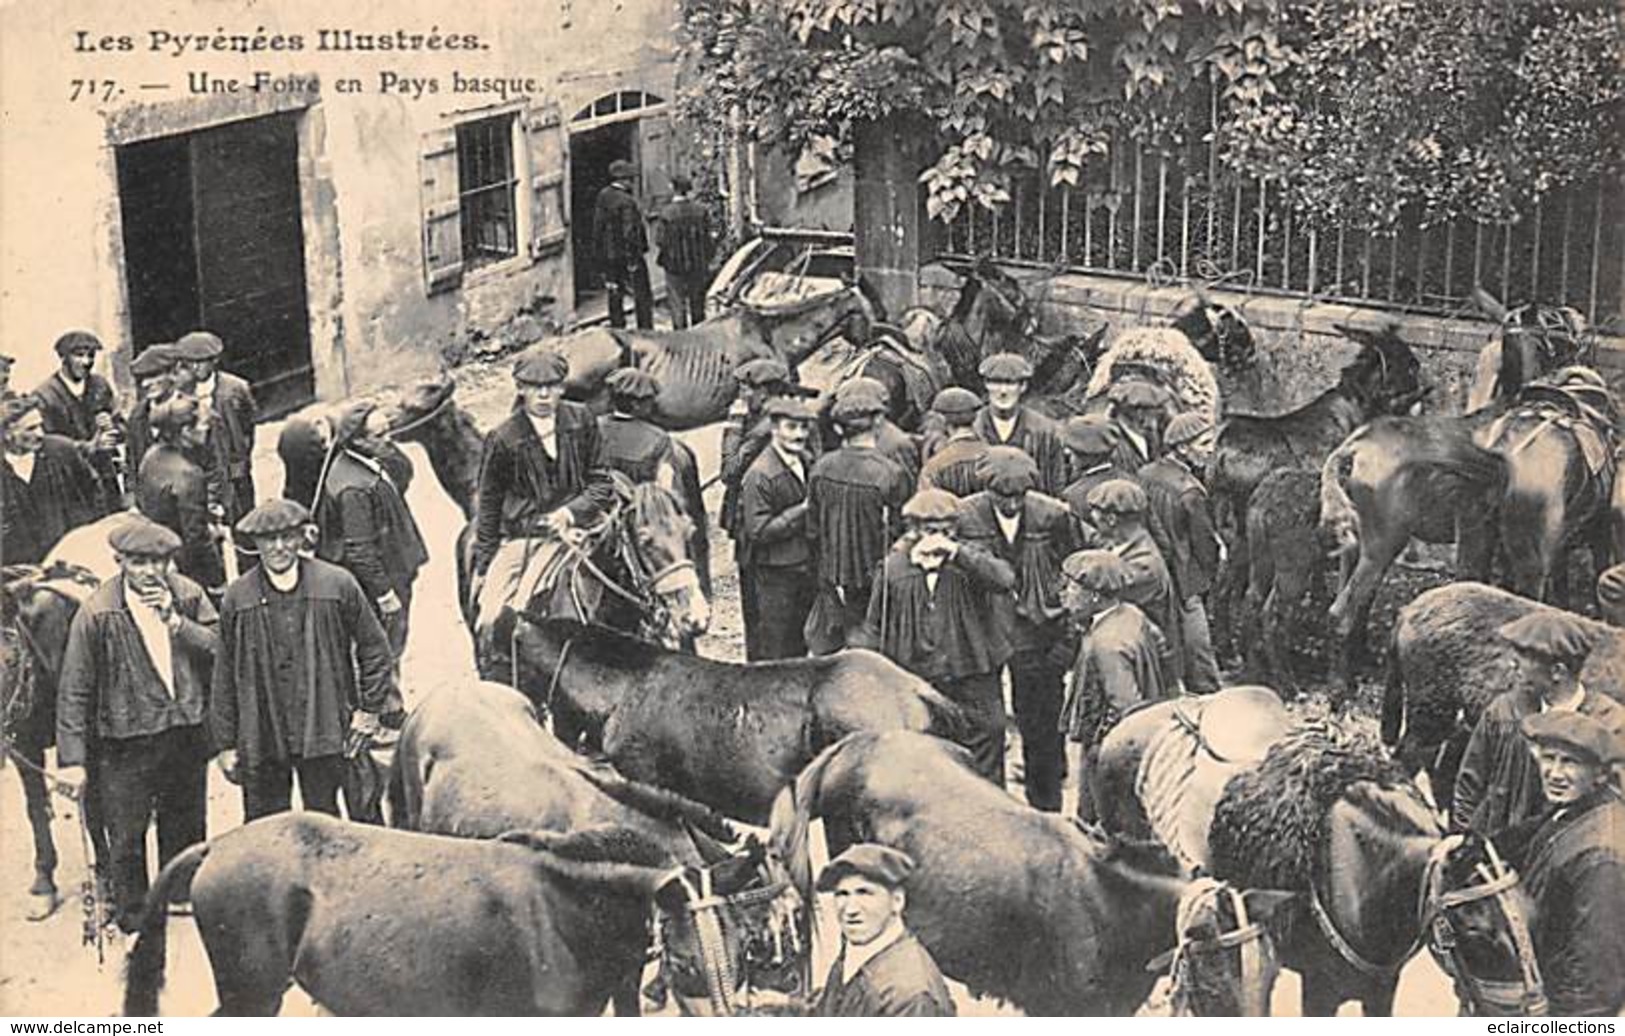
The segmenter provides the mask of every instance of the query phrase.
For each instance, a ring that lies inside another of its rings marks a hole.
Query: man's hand
[[[87,777],[84,767],[75,765],[57,767],[54,778],[63,784],[69,785],[78,790],[83,790]]]
[[[220,751],[215,757],[215,761],[226,778],[233,783],[239,783],[238,762],[238,756],[235,749],[228,748]]]
[[[144,604],[153,609],[167,625],[175,615],[173,594],[166,580],[159,580],[149,585],[136,588],[137,596]]]
[[[574,525],[573,515],[565,508],[559,508],[543,517],[542,521],[544,528],[556,536],[561,536]]]
[[[386,616],[393,615],[401,611],[403,607],[401,600],[394,591],[390,590],[383,596],[376,600],[381,613]]]
[[[357,736],[369,738],[377,735],[381,729],[380,721],[377,713],[358,710],[351,716],[350,733]]]

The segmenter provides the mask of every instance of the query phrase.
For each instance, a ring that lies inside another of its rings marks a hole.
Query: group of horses
[[[1483,843],[1445,839],[1436,814],[1403,771],[1356,772],[1329,793],[1306,841],[1317,863],[1297,887],[1272,887],[1209,865],[1198,878],[1149,814],[1174,809],[1206,832],[1226,803],[1196,779],[1219,763],[1287,767],[1291,739],[1258,746],[1243,760],[1217,752],[1192,706],[1170,703],[1135,713],[1109,737],[1092,784],[1105,830],[1034,811],[976,775],[950,737],[961,720],[951,701],[880,655],[862,651],[784,662],[731,665],[684,652],[707,615],[702,581],[679,576],[692,566],[692,504],[662,487],[621,485],[606,521],[570,553],[563,597],[511,612],[500,635],[512,648],[510,683],[440,688],[413,709],[396,748],[388,790],[391,830],[299,814],[263,820],[185,851],[159,875],[129,964],[126,1011],[155,1013],[163,974],[168,901],[191,899],[224,1013],[274,1013],[292,982],[335,1013],[637,1013],[646,960],[660,958],[659,982],[686,1012],[775,1010],[810,993],[810,821],[822,818],[830,852],[870,839],[907,849],[921,865],[910,886],[908,921],[949,977],[1034,1014],[1131,1013],[1165,973],[1181,1008],[1197,1014],[1264,1014],[1280,962],[1305,974],[1305,1010],[1325,1014],[1354,997],[1373,1013],[1390,1009],[1398,969],[1442,920],[1456,934],[1455,971],[1533,991],[1515,933],[1527,906],[1471,894],[1494,855]],[[771,317],[745,310],[670,334],[597,329],[548,343],[570,360],[570,393],[592,402],[609,370],[634,362],[661,380],[656,416],[674,430],[720,420],[732,398],[737,364],[767,354],[795,365],[837,334],[865,344],[842,375],[867,372],[892,388],[893,417],[908,427],[923,419],[919,400],[948,383],[976,387],[977,360],[1010,349],[1033,360],[1037,396],[1062,413],[1102,403],[1090,381],[1113,357],[1094,339],[1040,339],[1022,283],[986,262],[967,269],[959,303],[945,320],[912,312],[889,326],[860,286]],[[1239,526],[1234,569],[1277,607],[1291,591],[1290,553],[1253,537],[1254,512],[1279,483],[1316,475],[1346,488],[1361,565],[1378,565],[1394,489],[1348,452],[1377,428],[1486,428],[1483,419],[1403,417],[1424,394],[1416,358],[1395,331],[1350,332],[1361,347],[1334,387],[1288,415],[1224,417],[1212,486]],[[444,378],[414,386],[385,407],[397,439],[422,443],[441,486],[473,518],[482,435]],[[33,572],[8,574],[7,620],[28,642],[7,648],[8,677],[29,652],[33,708],[47,702],[75,603]],[[1183,348],[1232,376],[1257,361],[1244,320],[1202,295],[1174,322]],[[1381,477],[1421,479],[1464,501],[1466,475],[1422,441]],[[1510,440],[1570,431],[1578,418],[1517,426],[1517,396],[1502,391],[1495,429]],[[1239,730],[1278,724],[1279,703],[1247,697],[1214,711]],[[1500,353],[1529,376],[1564,359],[1507,331]],[[1147,759],[1188,751],[1188,773],[1151,798]],[[34,826],[37,849],[51,840],[48,820]],[[1567,481],[1551,487],[1575,514]],[[739,824],[767,825],[765,843]]]

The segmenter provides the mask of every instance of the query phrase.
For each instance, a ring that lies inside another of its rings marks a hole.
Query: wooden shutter
[[[534,106],[527,114],[525,123],[530,162],[531,218],[530,255],[534,262],[562,253],[567,243],[569,218],[566,199],[566,179],[565,128],[557,102],[546,102]]]
[[[463,269],[457,142],[456,129],[449,127],[424,134],[420,162],[425,284],[430,295],[457,286],[461,281]]]

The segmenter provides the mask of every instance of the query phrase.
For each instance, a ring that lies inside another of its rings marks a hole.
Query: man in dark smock
[[[54,345],[61,367],[33,390],[38,399],[46,433],[72,440],[95,472],[94,497],[98,518],[118,508],[121,496],[118,483],[117,456],[122,439],[122,423],[117,414],[115,393],[108,381],[92,370],[96,355],[104,346],[94,334],[82,331],[70,331],[61,336]]]
[[[886,403],[868,392],[855,392],[833,402],[831,415],[844,430],[847,439],[839,449],[818,459],[810,473],[806,527],[817,557],[818,595],[807,623],[807,645],[813,655],[828,654],[847,646],[849,637],[863,624],[879,565],[902,529],[902,510],[914,487],[905,470],[877,449],[874,429]]]
[[[933,401],[932,412],[942,419],[947,435],[929,456],[922,467],[918,481],[918,489],[939,488],[964,498],[984,489],[979,469],[982,459],[990,448],[975,432],[973,425],[982,405],[981,401],[972,391],[956,386],[949,386],[939,392]]]
[[[772,428],[772,441],[747,470],[742,487],[742,522],[738,554],[742,582],[748,578],[757,606],[745,616],[746,657],[751,661],[802,657],[806,655],[805,624],[816,594],[813,547],[806,530],[808,480],[806,442],[810,438],[813,414],[806,402],[788,398],[770,400],[765,409]]]
[[[1095,526],[1088,496],[1097,485],[1117,479],[1139,483],[1134,469],[1124,469],[1119,463],[1118,451],[1123,438],[1122,430],[1113,419],[1103,414],[1087,414],[1071,418],[1062,425],[1061,436],[1069,455],[1070,482],[1060,495],[1074,516],[1081,545],[1100,548],[1106,545]]]
[[[150,424],[150,414],[153,407],[167,399],[174,391],[172,377],[176,364],[172,344],[156,343],[146,347],[131,363],[131,372],[136,384],[137,398],[126,420],[125,441],[125,457],[128,470],[138,472],[142,461],[154,442]]]
[[[179,572],[218,595],[226,584],[226,573],[220,547],[212,522],[207,474],[199,460],[208,459],[208,432],[202,421],[197,401],[188,396],[177,395],[155,407],[148,418],[157,440],[140,465],[136,491],[137,506],[143,515],[176,533],[183,542],[175,562]]]
[[[994,604],[1013,651],[1008,663],[1013,714],[1021,734],[1027,802],[1036,808],[1055,813],[1061,809],[1065,751],[1059,728],[1064,667],[1052,658],[1052,649],[1062,636],[1061,563],[1075,550],[1071,514],[1062,502],[1037,491],[1038,469],[1030,457],[1016,449],[991,446],[983,461],[982,477],[987,489],[962,500],[957,534],[962,543],[975,545],[1004,560],[1016,573],[1015,594],[995,596]]]
[[[878,401],[881,409],[874,419],[871,431],[877,450],[904,470],[912,487],[917,483],[921,470],[921,456],[918,441],[894,423],[886,413],[891,401],[886,386],[876,379],[860,376],[841,383],[835,390],[831,398],[833,403],[855,400]]]
[[[1471,830],[1487,836],[1531,818],[1546,809],[1537,762],[1520,727],[1528,716],[1554,711],[1571,711],[1590,716],[1617,737],[1625,736],[1625,709],[1607,696],[1584,686],[1578,677],[1595,642],[1577,618],[1554,609],[1531,613],[1500,628],[1497,634],[1514,648],[1520,686],[1497,696],[1482,712],[1468,743],[1455,780],[1450,826],[1457,831]]]
[[[903,924],[907,879],[915,867],[913,859],[901,851],[873,843],[861,843],[848,848],[828,864],[818,877],[817,890],[833,895],[843,942],[813,1011],[819,1017],[947,1017],[956,1013],[941,972],[928,952]]]
[[[371,738],[379,732],[378,714],[388,702],[393,683],[391,646],[366,593],[347,571],[322,560],[300,557],[311,515],[297,502],[279,499],[258,506],[238,524],[237,534],[255,545],[262,563],[228,587],[220,609],[220,642],[213,673],[209,717],[210,739],[224,773],[242,785],[245,821],[289,809],[295,775],[304,807],[339,816],[338,795],[345,774],[344,751],[348,737]]]
[[[1174,413],[1174,396],[1166,387],[1138,377],[1127,377],[1115,382],[1108,393],[1111,415],[1122,433],[1115,451],[1117,465],[1124,470],[1135,471],[1162,456],[1164,451],[1163,431]]]
[[[219,337],[209,331],[193,331],[181,337],[172,348],[177,359],[174,379],[178,389],[198,399],[207,423],[211,424],[219,454],[225,469],[226,488],[219,495],[226,525],[234,524],[257,503],[252,465],[258,410],[248,381],[218,368],[225,347]],[[245,570],[254,563],[251,556],[239,551],[239,570]]]
[[[31,394],[0,400],[0,436],[3,440],[3,460],[0,464],[0,554],[7,564],[38,564],[65,533],[102,517],[97,473],[86,460],[82,446],[65,437],[45,433],[39,400]]]
[[[1625,743],[1590,717],[1574,711],[1547,711],[1526,716],[1520,727],[1534,747],[1548,809],[1536,818],[1496,836],[1495,841],[1512,859],[1535,906],[1534,948],[1552,1016],[1617,1016],[1625,1006],[1625,807],[1613,769],[1625,762]]]
[[[1138,606],[1169,640],[1171,655],[1170,680],[1177,682],[1180,672],[1177,604],[1173,580],[1165,560],[1145,524],[1148,503],[1145,491],[1138,483],[1127,480],[1108,480],[1090,491],[1087,501],[1104,546],[1120,557],[1128,567],[1130,581],[1123,591],[1123,599]]]
[[[633,189],[638,170],[629,160],[617,159],[609,164],[610,181],[596,196],[593,213],[594,238],[599,248],[602,272],[608,296],[609,325],[616,328],[625,328],[624,296],[629,289],[633,296],[637,328],[647,330],[653,327],[653,300],[645,255],[648,245],[644,216]]]
[[[1216,438],[1212,424],[1200,413],[1186,412],[1169,421],[1164,438],[1168,453],[1139,470],[1139,476],[1157,520],[1151,531],[1165,536],[1158,544],[1174,578],[1183,679],[1188,693],[1205,694],[1217,690],[1220,682],[1204,597],[1214,584],[1226,551],[1213,523],[1208,492],[1200,477],[1213,454]]]
[[[705,295],[708,286],[712,245],[708,214],[703,206],[691,198],[692,180],[686,174],[674,174],[670,180],[673,192],[672,200],[660,210],[656,232],[658,261],[665,274],[667,289],[667,306],[674,329],[683,329],[705,320]]]
[[[740,487],[745,473],[769,443],[771,437],[770,422],[765,413],[765,403],[775,398],[805,398],[812,393],[792,383],[788,370],[782,361],[770,358],[757,358],[740,365],[734,373],[738,388],[737,398],[730,408],[722,435],[720,477],[724,487],[719,523],[730,536],[737,537]],[[815,434],[809,437],[806,449],[809,464],[822,454],[820,437]]]
[[[961,743],[971,750],[977,771],[1002,786],[1004,774],[1005,716],[1000,676],[1011,654],[1007,632],[999,619],[995,599],[1016,589],[1014,566],[976,544],[959,542],[957,530],[961,507],[957,498],[939,489],[919,492],[902,509],[911,529],[888,554],[869,598],[861,645],[878,650],[905,668],[930,681],[965,712]]]
[[[1021,450],[1033,459],[1039,470],[1039,490],[1057,497],[1069,481],[1066,453],[1054,421],[1022,403],[1033,371],[1031,364],[1023,357],[1012,353],[999,353],[984,359],[978,368],[987,392],[987,405],[977,417],[972,428],[988,445],[1007,445]]]

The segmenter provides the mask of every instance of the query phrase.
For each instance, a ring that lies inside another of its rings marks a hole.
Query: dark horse
[[[509,833],[492,842],[386,830],[306,812],[271,816],[189,849],[165,867],[154,886],[128,965],[125,1015],[156,1015],[164,975],[168,901],[189,898],[213,969],[220,1015],[275,1015],[289,986],[296,983],[324,1008],[342,1016],[599,1015],[627,974],[641,971],[645,955],[641,941],[613,936],[645,933],[651,905],[661,914],[665,956],[684,962],[678,974],[700,974],[715,955],[695,906],[705,896],[728,898],[763,884],[761,850],[701,867],[679,863],[658,845],[623,829],[601,828],[564,834],[548,830]]]
[[[493,683],[442,689],[415,708],[402,731],[390,777],[391,823],[398,828],[472,838],[491,838],[511,830],[577,831],[605,827],[634,832],[679,864],[701,867],[722,858],[739,839],[737,831],[718,814],[679,795],[622,778],[608,767],[580,757],[542,727],[534,705],[518,692]],[[596,938],[623,954],[621,967],[604,977],[613,993],[617,1015],[638,1013],[637,984],[649,932],[643,918],[629,914],[596,922]],[[731,912],[717,919],[729,941],[728,973],[744,983],[750,964],[774,964],[785,993],[804,980],[785,960],[745,962],[740,956],[751,944],[748,919]],[[692,998],[695,992],[678,977],[675,981],[679,997]]]
[[[906,921],[945,973],[977,992],[998,996],[1034,1016],[1129,1015],[1144,1001],[1156,978],[1146,966],[1169,949],[1205,975],[1187,990],[1196,1014],[1266,1014],[1275,974],[1273,954],[1261,927],[1243,928],[1232,897],[1214,894],[1213,883],[1184,881],[1165,852],[1109,843],[1065,819],[1029,808],[972,770],[965,750],[925,734],[854,734],[819,755],[774,805],[772,839],[802,890],[812,889],[807,830],[812,819],[823,817],[830,857],[856,841],[876,841],[908,852],[919,864],[907,887]],[[1244,898],[1249,919],[1265,919],[1282,896],[1251,892]]]
[[[1479,410],[1498,400],[1514,399],[1525,384],[1574,363],[1592,364],[1595,341],[1587,332],[1584,319],[1575,309],[1532,302],[1510,309],[1481,288],[1474,288],[1471,298],[1479,310],[1500,325],[1496,338],[1482,349],[1467,399],[1467,412]]]
[[[941,733],[957,721],[958,709],[927,683],[876,653],[856,649],[822,657],[750,664],[727,663],[663,649],[605,628],[556,619],[533,623],[522,619],[516,635],[521,689],[552,717],[554,733],[567,744],[603,753],[623,776],[678,792],[738,819],[765,825],[774,799],[818,751],[849,733],[900,729]]]
[[[1456,854],[1460,841],[1447,838],[1435,810],[1397,766],[1374,746],[1323,724],[1303,725],[1274,740],[1258,763],[1243,765],[1226,779],[1217,798],[1149,781],[1146,766],[1172,739],[1189,739],[1193,721],[1183,720],[1185,703],[1165,700],[1133,711],[1106,736],[1090,784],[1105,827],[1127,838],[1157,836],[1153,815],[1178,817],[1185,802],[1203,813],[1186,820],[1206,827],[1209,850],[1204,866],[1215,876],[1240,888],[1274,887],[1299,893],[1280,945],[1282,963],[1303,976],[1303,1014],[1330,1017],[1344,1000],[1360,999],[1366,1015],[1390,1015],[1399,972],[1419,946],[1430,914],[1428,895],[1433,869]],[[1270,727],[1264,702],[1235,700],[1223,718],[1226,733]]]

